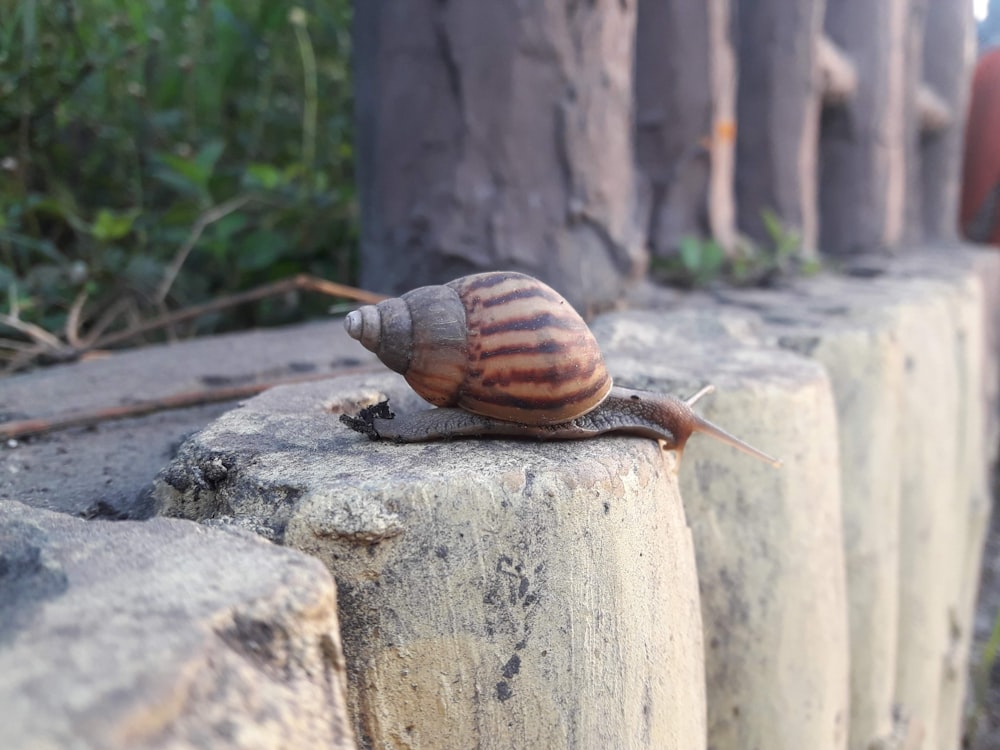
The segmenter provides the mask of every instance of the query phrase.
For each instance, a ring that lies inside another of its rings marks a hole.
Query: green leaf
[[[194,196],[204,200],[209,198],[206,188],[208,177],[197,163],[171,154],[161,154],[159,158],[160,164],[154,167],[153,174],[155,178],[182,194]]]
[[[0,241],[31,251],[37,252],[45,257],[57,262],[62,262],[66,260],[63,256],[52,242],[48,240],[38,240],[23,234],[0,230]]]
[[[781,237],[784,232],[782,225],[777,215],[772,210],[764,208],[761,212],[761,218],[766,232],[774,244],[778,245]]]
[[[233,236],[240,231],[245,228],[248,222],[248,218],[245,214],[239,213],[234,213],[223,217],[212,224],[213,234],[220,240],[226,242],[230,241]]]
[[[4,264],[0,264],[0,293],[6,295],[9,293],[10,289],[16,282],[17,278],[13,270]]]
[[[254,163],[249,165],[246,170],[245,181],[250,187],[259,187],[270,190],[276,188],[286,182],[285,174],[274,166],[267,164]]]
[[[208,182],[215,170],[216,165],[225,148],[225,142],[220,139],[214,139],[207,142],[201,149],[194,159],[194,163],[196,163],[204,176],[204,181],[203,183],[206,187]]]
[[[255,271],[264,269],[272,265],[282,254],[287,243],[284,237],[278,233],[267,230],[262,230],[251,235],[239,245],[237,257],[237,267],[244,271]]]
[[[679,251],[681,260],[685,269],[691,273],[695,273],[701,265],[702,245],[701,241],[697,238],[692,236],[685,236],[680,241]]]
[[[702,251],[702,273],[707,279],[716,276],[720,271],[725,259],[725,252],[719,243],[712,239],[705,241]]]
[[[128,235],[132,230],[133,225],[140,212],[137,208],[124,212],[116,212],[103,208],[98,211],[96,218],[91,227],[91,231],[94,237],[102,242],[112,242]]]

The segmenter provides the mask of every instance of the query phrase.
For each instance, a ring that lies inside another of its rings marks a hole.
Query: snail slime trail
[[[681,453],[690,436],[699,431],[779,468],[780,462],[694,413],[691,405],[713,389],[709,385],[685,401],[669,395],[614,386],[598,344],[589,327],[563,297],[541,281],[517,272],[489,272],[462,277],[444,285],[420,287],[395,298],[354,310],[344,320],[348,334],[377,355],[386,366],[399,373],[420,396],[438,408],[386,419],[372,412],[354,419],[342,414],[343,422],[375,439],[416,442],[459,437],[504,436],[550,440],[582,439],[613,432],[640,435],[664,441],[665,447]]]

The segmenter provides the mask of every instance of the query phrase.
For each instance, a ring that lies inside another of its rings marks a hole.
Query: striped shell
[[[606,398],[612,386],[598,344],[584,321],[559,294],[535,278],[514,272],[490,272],[463,277],[442,286],[420,287],[401,296],[351,312],[344,323],[348,333],[377,355],[390,368],[403,374],[410,386],[427,401],[438,406],[457,406],[473,413],[528,425],[552,424],[568,421],[592,410]]]

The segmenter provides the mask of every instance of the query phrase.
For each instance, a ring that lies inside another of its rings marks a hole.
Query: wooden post
[[[923,229],[928,239],[947,240],[956,238],[964,126],[964,115],[967,106],[974,30],[972,14],[968,3],[963,0],[937,0],[929,5],[926,28],[927,34],[923,52],[923,75],[932,92],[952,114],[950,125],[936,132],[926,133],[922,140],[922,201]]]
[[[922,211],[922,176],[923,166],[921,158],[921,115],[919,107],[919,94],[923,78],[923,56],[925,24],[929,0],[904,0],[904,11],[906,15],[902,41],[904,60],[902,97],[904,142],[905,146],[904,165],[905,182],[904,187],[904,217],[900,242],[910,246],[920,243],[924,239]]]
[[[765,211],[774,212],[785,226],[801,234],[804,251],[814,252],[817,235],[817,143],[821,84],[816,58],[824,4],[822,0],[752,0],[736,3],[739,65],[737,163],[735,187],[739,230],[761,243],[771,243],[762,218]]]
[[[632,128],[632,77],[636,7],[634,3],[566,4],[558,0],[522,4],[500,3],[365,0],[355,6],[359,190],[361,205],[361,284],[368,289],[394,293],[426,283],[437,283],[470,272],[500,268],[525,271],[554,285],[581,310],[610,305],[646,266],[636,199]]]
[[[725,247],[732,245],[735,227],[732,187],[735,146],[734,141],[735,75],[732,49],[728,39],[729,0],[709,0],[701,4],[674,0],[639,0],[638,9],[635,85],[637,163],[649,187],[650,209],[647,240],[653,254],[662,257],[674,254],[683,236],[713,237]]]
[[[905,62],[903,37],[906,32],[907,0],[838,0],[827,4],[824,29],[835,44],[852,58],[858,70],[857,94],[838,107],[826,107],[822,115],[821,144],[820,210],[821,214],[820,245],[824,253],[840,255],[886,248],[897,244],[902,235],[905,204],[905,186],[904,67]]]

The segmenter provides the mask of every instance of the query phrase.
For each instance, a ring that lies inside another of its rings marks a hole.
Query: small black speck
[[[504,702],[512,697],[512,690],[507,682],[501,681],[496,684],[496,693],[499,701]]]
[[[534,593],[525,597],[523,604],[525,607],[529,606],[535,603],[538,598]]]
[[[610,503],[608,502],[604,502],[603,504],[603,508],[605,515],[609,514],[610,510]]]
[[[631,400],[635,401],[639,401],[642,399],[637,395],[631,395]]]

